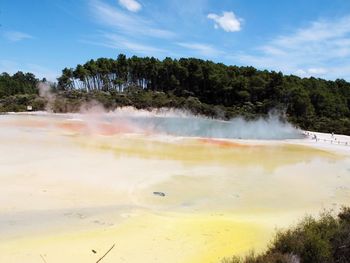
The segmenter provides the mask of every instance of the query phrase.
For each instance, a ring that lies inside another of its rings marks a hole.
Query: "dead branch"
[[[45,263],[47,263],[43,255],[40,254],[40,256],[44,262]]]
[[[100,259],[96,261],[96,263],[100,262],[114,247],[115,245],[114,243],[113,245]]]

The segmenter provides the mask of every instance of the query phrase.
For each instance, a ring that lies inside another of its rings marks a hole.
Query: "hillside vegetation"
[[[287,76],[279,72],[263,71],[250,67],[227,66],[223,64],[192,58],[171,59],[167,58],[161,61],[155,58],[146,57],[142,58],[134,56],[129,58],[121,54],[115,59],[100,58],[96,60],[91,60],[82,65],[78,65],[74,68],[64,68],[53,89],[57,94],[57,101],[53,107],[53,111],[76,111],[83,102],[97,100],[109,109],[121,106],[134,106],[138,108],[167,107],[183,108],[198,114],[227,119],[240,115],[250,118],[267,114],[271,110],[278,110],[285,113],[288,120],[304,129],[345,134],[350,134],[350,83],[341,79],[333,81],[313,78],[302,78],[291,75]],[[30,73],[24,74],[19,72],[12,76],[4,73],[0,76],[0,111],[15,110],[24,110],[21,106],[26,103],[34,103],[35,108],[43,107],[42,101],[37,99],[38,92],[36,86],[38,80]]]
[[[296,227],[286,230],[278,232],[267,251],[259,256],[252,253],[243,258],[235,257],[223,261],[223,263],[311,263],[346,263],[350,262],[350,208],[343,208],[336,217],[327,212],[322,214],[319,219],[308,217],[301,221]]]

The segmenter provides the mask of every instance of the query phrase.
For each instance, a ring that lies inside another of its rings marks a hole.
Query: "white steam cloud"
[[[55,94],[52,93],[51,88],[49,84],[44,82],[39,82],[38,86],[36,87],[38,88],[40,97],[44,98],[47,102],[46,107],[45,106],[46,111],[52,112],[53,106],[53,104],[55,100],[56,99]]]
[[[178,110],[164,109],[151,111],[137,110],[130,108],[122,108],[112,112],[106,113],[101,113],[101,107],[94,107],[89,111],[79,116],[82,120],[89,122],[90,117],[94,123],[103,122],[117,128],[127,126],[131,132],[140,133],[150,133],[178,136],[193,137],[220,138],[231,139],[254,139],[271,140],[294,139],[303,137],[302,131],[296,128],[289,123],[281,120],[280,115],[276,114],[271,114],[267,117],[254,120],[246,120],[240,116],[229,121],[217,120],[204,117],[195,116],[187,112]],[[97,109],[96,113],[93,109]]]

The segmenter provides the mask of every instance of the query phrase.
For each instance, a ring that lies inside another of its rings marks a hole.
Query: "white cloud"
[[[119,4],[128,10],[132,12],[136,12],[140,11],[142,7],[140,3],[135,0],[119,0]]]
[[[188,49],[193,50],[198,54],[205,57],[216,57],[223,53],[219,50],[207,44],[197,43],[193,43],[179,42],[181,43],[176,43],[180,46]]]
[[[98,0],[93,0],[89,3],[94,16],[95,20],[101,24],[105,25],[117,30],[122,33],[134,36],[147,36],[161,38],[170,38],[174,37],[174,33],[157,27],[152,21],[143,18],[135,14],[128,14],[120,10]]]
[[[307,68],[307,72],[312,75],[320,75],[325,74],[327,73],[327,69],[323,68],[309,68],[308,70]]]
[[[289,74],[295,74],[304,77],[312,76],[330,79],[343,78],[350,80],[350,16],[330,20],[321,20],[313,22],[302,28],[297,29],[289,34],[278,36],[258,48],[250,54],[244,53],[234,56],[235,60],[239,60],[241,63],[258,67],[282,71]]]
[[[32,36],[26,33],[21,32],[17,31],[7,31],[4,33],[4,37],[8,39],[9,41],[14,42],[22,41],[22,40],[34,38]]]
[[[212,14],[208,14],[207,18],[215,21],[214,27],[217,28],[221,27],[224,31],[229,32],[236,32],[241,30],[241,23],[242,19],[236,17],[236,15],[232,12],[223,12],[223,14],[221,16],[216,14],[210,13]]]
[[[323,68],[307,68],[305,69],[298,69],[294,72],[291,73],[294,75],[296,75],[301,77],[305,77],[316,76],[316,77],[330,73],[327,69]]]

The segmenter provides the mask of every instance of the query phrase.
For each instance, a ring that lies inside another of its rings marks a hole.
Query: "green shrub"
[[[260,255],[255,255],[253,252],[242,258],[236,257],[222,261],[226,263],[295,263],[299,262],[304,263],[343,263],[350,262],[350,208],[343,207],[336,218],[329,212],[322,213],[318,219],[307,217],[302,220],[296,227],[285,230],[278,231],[275,236],[270,246],[266,252]]]

